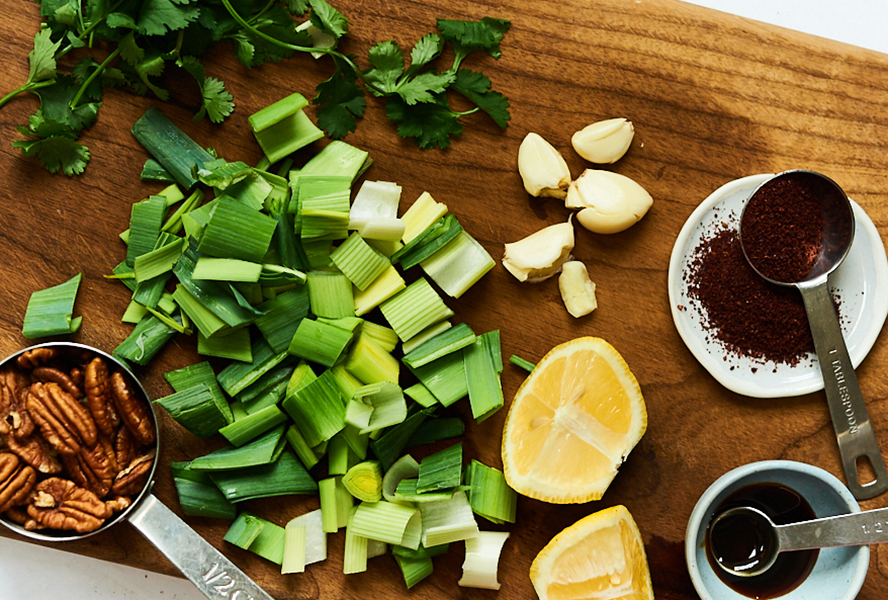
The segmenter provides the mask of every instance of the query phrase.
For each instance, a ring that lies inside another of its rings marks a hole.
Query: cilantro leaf
[[[199,87],[202,97],[202,107],[194,117],[195,122],[200,121],[204,116],[208,116],[211,122],[220,123],[234,111],[233,97],[225,88],[224,84],[221,80],[211,77],[206,77],[205,68],[196,57],[188,56],[181,59],[176,63],[194,77]]]
[[[56,64],[55,55],[61,44],[61,40],[57,42],[52,42],[51,38],[52,32],[49,28],[39,30],[34,39],[34,48],[28,55],[30,68],[26,85],[28,84],[53,79],[56,75]]]
[[[199,7],[186,4],[177,4],[170,0],[144,0],[141,6],[137,22],[138,29],[143,35],[154,36],[163,35],[170,31],[174,31],[185,28],[191,22],[198,18],[200,11]]]
[[[310,20],[317,28],[329,34],[338,40],[347,33],[349,20],[340,12],[331,6],[324,0],[309,0],[311,8]]]
[[[70,104],[80,87],[74,77],[63,75],[58,77],[53,85],[34,91],[40,97],[41,105],[35,114],[42,121],[57,123],[68,130],[72,135],[91,125],[95,122],[101,103],[96,102],[86,103],[80,103],[76,110],[71,110]]]
[[[131,15],[125,13],[115,12],[107,15],[105,22],[110,28],[116,28],[137,29],[138,27],[135,20]]]
[[[317,94],[312,102],[319,106],[317,113],[317,123],[329,136],[335,139],[342,139],[350,132],[354,131],[357,123],[356,119],[363,116],[366,105],[363,88],[356,84],[356,74],[340,57],[333,57],[337,68],[333,75],[316,87]]]
[[[375,67],[363,73],[363,79],[370,87],[371,92],[378,96],[392,93],[397,89],[398,80],[404,71],[404,56],[398,44],[393,41],[379,42],[368,51],[368,60]]]
[[[235,49],[235,57],[246,67],[252,67],[255,53],[255,47],[247,36],[242,34],[238,34],[232,38]]]
[[[478,21],[469,21],[437,19],[437,26],[443,38],[451,42],[455,51],[455,69],[459,66],[461,60],[474,51],[483,51],[496,59],[500,58],[501,52],[499,44],[510,27],[510,22],[506,20],[485,17]]]
[[[455,76],[451,72],[439,73],[426,72],[417,75],[398,86],[396,92],[409,106],[418,103],[434,102],[435,98],[432,94],[439,94],[445,91],[450,84],[454,81]]]
[[[440,55],[443,49],[444,41],[438,34],[430,33],[422,37],[414,46],[411,52],[411,63],[407,73],[416,71],[429,63]]]
[[[485,112],[502,128],[506,128],[510,119],[509,109],[510,104],[507,98],[498,92],[490,90],[491,84],[489,78],[482,74],[465,69],[460,69],[457,73],[453,85],[453,89],[463,95],[476,104],[479,108]]]
[[[164,56],[154,49],[149,56],[148,54],[139,64],[135,65],[135,70],[144,86],[152,91],[160,100],[165,101],[169,100],[169,91],[154,84],[149,78],[161,75],[165,66]]]
[[[302,16],[308,10],[309,6],[309,2],[306,0],[286,0],[287,8],[291,14]]]
[[[390,97],[386,103],[386,114],[391,121],[398,123],[397,132],[403,137],[413,138],[416,144],[422,148],[427,149],[437,147],[442,149],[450,146],[450,137],[460,135],[463,129],[462,125],[458,120],[459,114],[451,110],[444,94],[438,94],[432,102],[409,105],[397,96]]]
[[[120,56],[128,63],[134,66],[141,62],[144,58],[144,50],[136,44],[134,32],[131,32],[126,35],[117,43],[121,51]]]
[[[27,157],[37,156],[43,166],[51,173],[55,173],[61,170],[69,177],[83,172],[90,158],[90,154],[87,147],[68,137],[62,136],[53,136],[34,140],[24,140],[12,142],[12,146],[21,149],[23,154]]]

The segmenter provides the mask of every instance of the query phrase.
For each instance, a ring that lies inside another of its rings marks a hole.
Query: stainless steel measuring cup
[[[228,559],[199,535],[151,493],[160,452],[161,433],[153,406],[145,389],[128,368],[112,356],[93,347],[71,342],[51,342],[30,347],[17,352],[0,362],[0,369],[13,362],[24,352],[38,348],[59,348],[78,351],[86,350],[102,358],[129,378],[132,389],[139,393],[150,408],[156,436],[157,452],[145,485],[134,498],[130,506],[109,518],[96,530],[83,534],[49,530],[31,531],[5,518],[0,518],[0,523],[22,536],[46,542],[62,542],[83,539],[103,532],[127,520],[132,525],[176,566],[207,598],[233,600],[274,600]]]

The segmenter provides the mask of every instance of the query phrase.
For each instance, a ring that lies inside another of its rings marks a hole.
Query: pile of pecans
[[[156,455],[156,430],[147,401],[134,389],[127,374],[117,371],[109,373],[107,360],[82,347],[49,346],[26,351],[0,370],[0,515],[30,530],[47,529],[86,533],[98,528],[115,513],[128,507],[147,482]]]

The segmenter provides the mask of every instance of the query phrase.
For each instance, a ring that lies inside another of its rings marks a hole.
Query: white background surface
[[[0,537],[0,600],[200,600],[204,598],[185,580],[159,575]],[[888,0],[691,0],[692,3],[882,52],[888,53],[888,36],[884,33],[888,25]]]

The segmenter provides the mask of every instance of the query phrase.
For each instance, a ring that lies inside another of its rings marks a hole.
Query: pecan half
[[[0,456],[0,514],[11,508],[24,503],[28,498],[35,486],[37,475],[32,467],[22,462],[17,455],[4,451]]]
[[[84,382],[84,370],[79,367],[75,367],[70,370],[69,376],[72,382],[78,387],[83,386]]]
[[[47,363],[56,358],[58,354],[56,348],[48,347],[43,347],[27,351],[18,356],[16,360],[18,365],[23,368],[33,368]]]
[[[124,425],[129,429],[136,441],[143,445],[153,444],[155,440],[155,427],[150,414],[150,410],[143,400],[134,392],[126,378],[119,372],[115,372],[111,377],[114,403]]]
[[[26,375],[13,368],[0,370],[0,436],[11,435],[20,439],[30,436],[34,429],[34,423],[25,407],[25,401],[30,381]]]
[[[84,376],[84,383],[86,394],[86,403],[99,431],[109,436],[113,435],[120,423],[120,418],[114,407],[111,394],[109,373],[106,364],[102,358],[96,357],[86,365]]]
[[[16,507],[8,510],[3,515],[11,521],[20,525],[25,525],[29,518],[25,509],[20,507]]]
[[[106,504],[90,491],[79,487],[72,481],[55,477],[39,482],[35,488],[35,493],[27,507],[28,515],[36,522],[35,527],[40,526],[54,529],[71,530],[81,533],[93,531],[101,526],[113,513],[118,504],[114,503]]]
[[[19,440],[12,436],[6,437],[7,449],[17,455],[25,462],[42,474],[57,474],[61,472],[62,466],[58,459],[54,456],[48,443],[36,434],[27,438]]]
[[[76,454],[82,446],[92,447],[96,442],[97,431],[95,422],[85,407],[56,384],[51,382],[45,384],[38,382],[31,385],[27,405],[32,417],[40,428],[43,437],[61,454]]]
[[[116,473],[112,465],[112,461],[102,444],[97,444],[90,449],[82,448],[76,455],[61,455],[62,462],[65,468],[66,474],[80,486],[94,493],[97,497],[102,498],[106,496],[110,490]]]
[[[134,460],[123,470],[117,475],[111,489],[111,493],[117,495],[136,495],[141,491],[145,484],[150,473],[152,465],[154,461],[156,450],[152,448],[150,451]]]
[[[125,466],[129,464],[135,459],[138,454],[140,447],[133,437],[128,428],[121,426],[116,435],[114,441],[114,449],[116,461],[119,466]]]
[[[72,396],[76,399],[82,398],[82,392],[69,376],[68,374],[54,367],[43,366],[35,368],[31,371],[32,376],[36,379],[42,382],[53,382],[59,385],[60,388]]]

